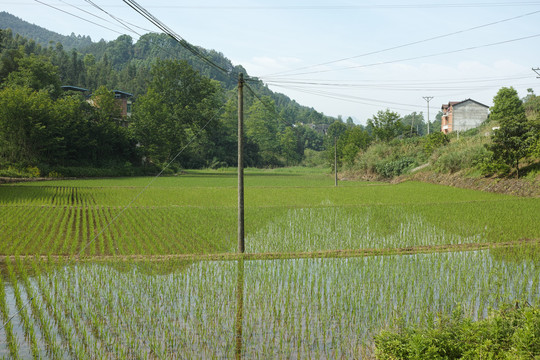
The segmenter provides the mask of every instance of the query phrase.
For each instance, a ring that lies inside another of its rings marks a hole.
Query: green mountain
[[[70,50],[74,48],[82,48],[90,45],[92,42],[91,38],[87,36],[76,35],[73,33],[69,36],[62,35],[48,30],[39,26],[32,24],[6,12],[0,12],[0,29],[11,29],[14,34],[18,34],[23,37],[33,39],[36,43],[46,47],[51,44],[61,43],[66,50]]]

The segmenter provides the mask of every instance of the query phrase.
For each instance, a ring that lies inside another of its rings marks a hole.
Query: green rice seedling
[[[25,337],[31,349],[33,358],[39,358],[38,344],[37,341],[33,322],[28,312],[27,301],[23,301],[21,290],[19,286],[19,282],[15,274],[15,270],[8,257],[6,260],[6,265],[13,289],[18,315],[21,319]],[[19,257],[16,256],[15,263],[18,268],[23,282],[28,281],[26,272],[20,270],[23,266]]]
[[[6,338],[7,346],[10,354],[12,358],[17,359],[18,357],[18,344],[17,337],[14,335],[13,326],[10,320],[11,318],[7,303],[5,288],[6,284],[4,283],[3,276],[0,276],[0,320],[4,327],[4,331]]]

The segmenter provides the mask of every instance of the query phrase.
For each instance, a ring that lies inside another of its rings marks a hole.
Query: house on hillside
[[[122,126],[127,126],[127,120],[131,117],[132,113],[132,100],[133,94],[129,93],[119,90],[113,90],[114,96],[117,104],[120,109],[121,113],[121,118],[117,120],[119,120]],[[68,85],[60,87],[65,91],[71,91],[80,92],[86,95],[87,100],[92,106],[96,106],[91,98],[92,94],[88,94],[89,90],[84,88]]]
[[[84,94],[88,97],[91,95],[86,94],[89,90],[84,88],[78,87],[76,86],[66,85],[61,87],[63,91],[68,91],[79,92]]]
[[[123,119],[129,118],[131,117],[132,105],[132,100],[133,94],[118,90],[113,90],[114,95],[117,102],[121,108],[121,115]]]
[[[451,102],[442,105],[441,109],[443,113],[441,121],[441,132],[447,134],[454,131],[465,131],[477,127],[487,119],[489,108],[488,106],[471,99],[467,99],[459,102]]]

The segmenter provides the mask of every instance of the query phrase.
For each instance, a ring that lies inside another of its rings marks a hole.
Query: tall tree
[[[34,165],[38,162],[43,160],[43,154],[49,148],[54,147],[57,142],[62,140],[55,136],[56,118],[53,114],[53,105],[49,94],[43,90],[38,92],[28,87],[18,86],[14,87],[7,87],[0,92],[0,157],[4,162],[28,165]]]
[[[45,90],[54,97],[58,96],[61,90],[60,85],[60,81],[57,67],[53,66],[46,58],[42,56],[31,55],[18,59],[18,66],[17,70],[10,73],[6,81],[8,85],[21,86],[30,88],[36,91]]]
[[[160,164],[169,163],[180,149],[186,148],[176,160],[184,166],[203,166],[207,151],[212,146],[203,146],[208,139],[203,126],[213,118],[218,119],[214,115],[218,108],[220,87],[218,83],[202,76],[184,61],[172,60],[157,61],[152,70],[152,80],[146,94],[140,98],[136,105],[133,129],[137,139],[139,139],[143,151],[150,160]],[[189,142],[194,134],[198,134],[196,142]]]
[[[247,139],[257,144],[262,163],[259,165],[268,166],[274,166],[280,163],[277,157],[279,153],[280,140],[278,134],[278,122],[274,102],[268,97],[262,97],[262,101],[256,101],[249,107],[245,121],[245,132]]]
[[[370,119],[368,119],[368,127],[376,138],[382,141],[388,141],[403,133],[403,128],[399,114],[388,109],[384,111],[380,111]]]
[[[530,146],[528,140],[531,135],[531,127],[527,120],[523,104],[516,91],[513,87],[503,87],[498,92],[494,98],[490,116],[490,121],[498,123],[499,129],[495,130],[492,136],[492,143],[489,147],[493,153],[494,159],[512,167],[516,170],[516,176],[519,177],[519,165],[521,160],[525,157]]]

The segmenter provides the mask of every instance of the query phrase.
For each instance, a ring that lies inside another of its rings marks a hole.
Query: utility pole
[[[243,254],[245,249],[244,242],[244,237],[245,233],[244,228],[244,178],[243,155],[243,111],[243,88],[244,82],[243,73],[240,72],[238,82],[238,252]]]
[[[540,68],[532,68],[533,71],[538,75],[537,78],[540,78]]]
[[[412,138],[413,131],[413,125],[414,127],[415,114],[417,113],[413,112],[412,117],[411,127],[410,132]]]
[[[432,98],[433,100],[433,96],[426,96],[422,98],[427,101],[427,130],[428,136],[430,133],[430,116],[429,114],[430,110],[429,103]]]
[[[339,186],[338,185],[338,179],[337,160],[337,137],[334,137],[334,167],[335,183],[335,187]]]

